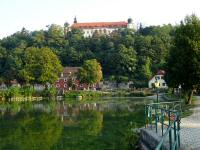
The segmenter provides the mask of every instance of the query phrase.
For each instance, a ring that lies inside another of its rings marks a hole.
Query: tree
[[[36,31],[32,32],[33,45],[38,46],[36,47],[41,47],[45,46],[46,42],[45,32],[42,30],[38,31]]]
[[[152,75],[151,68],[151,61],[149,57],[145,57],[139,56],[138,61],[138,62],[136,70],[137,73],[135,75],[135,82],[134,80],[135,87],[139,87],[139,88],[143,87],[147,87],[148,86],[148,82]]]
[[[12,53],[11,53],[5,57],[5,61],[2,67],[2,75],[4,79],[5,84],[10,85],[11,83],[9,82],[15,79],[19,80],[19,69],[20,71],[23,67],[23,61],[22,63],[24,49],[18,48],[16,48],[12,50]]]
[[[190,15],[192,16],[187,16],[184,21],[181,22],[180,26],[177,27],[175,34],[174,48],[170,51],[170,54],[167,66],[167,80],[169,85],[174,87],[178,87],[180,84],[184,91],[184,92],[188,94],[188,97],[186,103],[189,104],[191,103],[192,99],[193,92],[199,88],[200,88],[200,20],[194,15]]]
[[[119,67],[118,65],[117,71],[120,75],[124,75],[129,77],[133,76],[134,72],[136,68],[136,64],[137,60],[136,57],[136,53],[134,49],[133,48],[133,47],[126,48],[123,44],[120,44],[118,48],[118,57],[117,61],[120,63],[118,63]]]
[[[4,68],[6,61],[6,57],[7,57],[6,53],[6,49],[0,46],[0,85],[2,83],[3,79],[3,74],[1,74],[5,71]]]
[[[55,82],[58,78],[62,71],[62,67],[58,58],[52,51],[51,49],[47,48],[39,48],[29,47],[31,48],[27,48],[24,53],[24,57],[23,61],[24,65],[22,69],[19,72],[21,79],[22,80],[26,83],[40,83],[42,84],[51,83],[51,84]]]
[[[115,49],[110,50],[105,57],[104,67],[105,69],[103,70],[107,73],[106,74],[114,76],[115,80],[117,83],[118,86],[118,83],[131,80],[133,77],[135,72],[137,59],[136,58],[136,53],[133,47],[128,47],[130,48],[125,47],[123,44],[119,44],[117,48]]]
[[[100,81],[102,78],[102,70],[101,66],[97,61],[96,59],[93,59],[85,61],[82,67],[79,71],[78,74],[78,78],[79,78],[81,83],[86,83],[90,85],[93,84],[100,82]]]

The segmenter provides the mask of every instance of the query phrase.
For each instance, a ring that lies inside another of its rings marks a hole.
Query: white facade
[[[112,33],[114,31],[118,29],[116,28],[92,28],[90,29],[82,29],[84,33],[84,37],[90,37],[95,33],[97,33],[103,35],[108,35]]]
[[[155,75],[154,77],[149,80],[148,85],[149,88],[154,88],[154,85],[157,79],[158,84],[159,82],[159,87],[157,88],[163,88],[167,89],[168,87],[164,79],[164,75]]]
[[[109,35],[114,31],[118,30],[119,29],[124,29],[122,28],[105,28],[101,27],[103,28],[96,28],[82,29],[84,33],[84,37],[91,37],[95,32],[101,35]],[[130,23],[132,24],[128,24],[127,27],[129,29],[134,29],[134,24]]]
[[[82,23],[78,23],[76,17],[74,19],[74,24],[72,25],[70,31],[73,28],[75,28],[83,30],[84,34],[84,37],[90,37],[96,33],[100,35],[109,35],[114,31],[120,29],[126,29],[124,28],[132,29],[136,29],[136,28],[130,17],[127,22],[123,21],[117,22],[94,22]]]

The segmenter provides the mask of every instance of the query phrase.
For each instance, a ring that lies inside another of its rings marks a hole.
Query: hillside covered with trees
[[[42,83],[46,82],[53,83],[61,70],[60,63],[63,67],[68,66],[82,66],[84,61],[91,59],[96,59],[101,65],[104,79],[115,81],[119,83],[123,81],[133,81],[136,87],[145,87],[149,78],[159,69],[164,69],[169,52],[172,45],[175,27],[171,25],[156,26],[142,27],[142,26],[136,31],[128,29],[123,29],[113,32],[110,36],[96,34],[89,38],[84,38],[81,30],[76,29],[66,32],[62,26],[53,24],[48,26],[47,30],[33,31],[32,32],[28,31],[24,28],[20,31],[0,40],[0,81],[9,84],[11,80],[15,79],[22,84],[25,83]],[[42,65],[48,65],[50,68],[44,71]],[[45,75],[51,76],[52,81],[45,79]],[[36,67],[41,65],[41,67]]]

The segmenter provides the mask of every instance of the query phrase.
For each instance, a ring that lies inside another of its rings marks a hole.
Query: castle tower
[[[132,29],[136,29],[134,24],[132,18],[128,18],[127,22],[128,22],[127,28]]]
[[[75,15],[74,22],[75,25],[77,23],[77,19]]]

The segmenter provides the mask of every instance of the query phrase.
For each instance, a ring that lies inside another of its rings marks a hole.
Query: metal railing
[[[153,129],[153,127],[155,127],[156,133],[161,134],[161,139],[156,148],[156,150],[164,149],[167,147],[171,150],[179,149],[180,147],[180,122],[181,116],[180,118],[181,108],[182,110],[180,101],[173,101],[175,102],[171,102],[155,103],[149,104],[145,106],[145,128],[148,128]],[[160,129],[159,131],[157,130]]]

